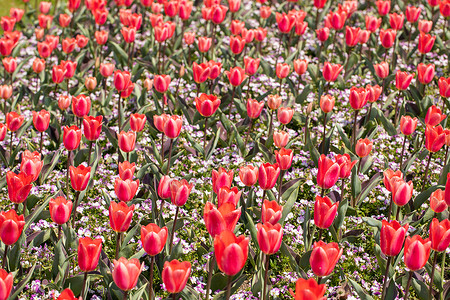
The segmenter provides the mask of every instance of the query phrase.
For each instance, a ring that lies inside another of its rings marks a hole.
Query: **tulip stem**
[[[89,141],[89,145],[88,160],[88,166],[90,166],[91,159],[91,155],[93,146],[93,141]]]
[[[397,206],[396,218],[394,219],[397,220],[399,222],[400,222],[399,218],[401,209],[401,206]]]
[[[162,136],[161,151],[161,160],[163,163],[164,159],[164,140],[165,136],[164,132],[162,132]]]
[[[150,300],[152,299],[152,295],[153,289],[152,291],[153,280],[153,276],[155,257],[153,256],[151,257],[150,270],[149,281],[149,285],[148,289],[149,295],[148,299]]]
[[[57,240],[59,241],[61,239],[62,225],[59,225],[58,227],[58,231]]]
[[[322,144],[321,151],[322,149],[322,154],[325,154],[325,144],[326,130],[327,114],[328,113],[324,113],[323,119],[324,117],[323,124],[323,135]]]
[[[171,254],[173,246],[174,235],[179,211],[179,206],[177,206],[175,216],[173,223],[171,232],[171,236],[169,250],[169,255]]]
[[[13,132],[11,132],[10,137],[10,160],[12,157],[12,151],[13,137]]]
[[[5,269],[6,271],[7,261],[7,255],[9,246],[5,244],[5,248],[2,262],[2,269]]]
[[[72,227],[74,228],[76,218],[78,203],[79,205],[79,199],[80,191],[76,191],[75,194],[75,204],[73,210]]]
[[[172,151],[173,143],[173,139],[170,139],[169,154],[167,165],[166,175],[170,174],[169,173],[171,161]]]
[[[208,119],[206,116],[205,120],[204,131],[203,146],[204,152],[204,157],[206,157],[206,147],[207,135],[207,131]]]
[[[40,146],[39,150],[40,148],[39,152],[41,155],[42,156],[43,141],[43,132],[41,132],[40,135]]]
[[[361,167],[361,163],[362,159],[361,157],[358,162],[357,173],[357,175],[359,175]]]
[[[232,276],[228,276],[227,287],[226,296],[226,300],[229,300],[231,294],[231,290]]]
[[[446,260],[446,254],[444,251],[441,265],[441,272],[440,277],[441,277],[443,281],[444,279],[445,266]],[[441,295],[440,299],[444,299],[443,294],[443,290],[441,290]]]
[[[215,256],[213,252],[212,258],[211,256],[209,259],[209,266],[207,282],[206,293],[206,300],[209,300],[210,296],[211,283],[213,270],[214,265],[215,261]]]
[[[401,171],[403,164],[403,159],[405,147],[406,141],[406,137],[408,136],[404,135],[404,138],[402,148],[400,159],[400,168],[399,168]]]
[[[117,260],[119,256],[120,244],[120,233],[118,232],[116,232],[116,244],[115,255],[115,259]]]
[[[444,166],[448,165],[447,164],[447,162],[448,156],[449,146],[446,146],[445,158],[444,162]]]
[[[438,253],[439,252],[435,251],[433,261],[431,274],[429,288],[429,297],[427,298],[432,299],[432,290],[434,278],[436,263],[437,265],[437,259]],[[445,253],[444,254],[445,256]]]
[[[270,121],[269,126],[267,139],[269,140],[272,134],[273,122],[273,118],[274,110],[271,110],[270,119]]]
[[[122,123],[121,117],[122,111],[122,98],[123,97],[119,96],[118,109],[118,132],[120,133],[122,125],[121,123]]]
[[[359,111],[360,110],[355,110],[354,116],[353,129],[353,147],[355,150],[356,144],[356,137],[357,133],[356,135],[357,125],[357,118]]]
[[[284,174],[284,170],[281,170],[279,178],[280,182],[279,183],[278,192],[278,196],[277,203],[279,204],[281,199],[282,193],[282,186]]]
[[[425,190],[425,186],[427,178],[429,167],[430,163],[432,158],[433,152],[430,151],[429,157],[427,163],[423,179],[422,181],[424,185],[422,189],[423,190]]]
[[[67,188],[66,196],[68,199],[69,195],[69,188],[70,190],[69,182],[69,173],[70,161],[71,151],[68,151],[67,163],[66,166],[67,170],[66,175],[66,190]]]
[[[411,283],[413,272],[411,271],[410,270],[409,275],[406,288],[405,291],[404,300],[408,300],[409,290]]]
[[[128,291],[124,291],[124,295],[123,300],[127,300],[128,296]]]
[[[81,298],[85,299],[83,298],[86,298],[84,296],[86,287],[87,277],[88,273],[86,271],[84,274],[82,289],[80,294]]]
[[[267,293],[268,277],[268,270],[269,268],[270,256],[266,254],[264,255],[265,261],[265,273],[264,278],[263,295],[263,300],[266,300],[267,298]]]
[[[391,256],[388,256],[386,264],[385,276],[384,277],[383,285],[381,297],[381,300],[383,300],[385,299],[385,295],[387,283],[389,273],[389,269],[392,258]]]
[[[393,203],[392,199],[391,198],[389,207],[388,212],[388,216],[387,214],[388,220],[386,221],[390,222],[391,220],[391,215]]]
[[[176,300],[176,295],[178,294],[174,293],[172,295],[172,299],[175,300]]]
[[[318,241],[321,241],[322,239],[323,229],[321,228],[319,228],[318,233]]]

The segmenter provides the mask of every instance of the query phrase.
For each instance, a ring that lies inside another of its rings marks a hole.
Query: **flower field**
[[[7,15],[1,17],[0,68],[0,299],[187,299],[304,299],[450,299],[450,221],[449,130],[446,123],[450,105],[450,0],[277,1],[205,0],[74,0],[46,2],[29,0],[14,4]]]

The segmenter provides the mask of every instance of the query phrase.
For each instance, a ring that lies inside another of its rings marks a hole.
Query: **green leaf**
[[[420,193],[414,200],[414,207],[415,209],[419,209],[425,201],[427,201],[432,193],[436,190],[439,189],[445,189],[445,187],[443,186],[437,185],[439,186],[432,186],[426,190]]]
[[[366,293],[360,285],[355,281],[349,278],[348,279],[348,280],[360,298],[362,300],[373,300],[373,298],[367,294]]]
[[[292,208],[296,201],[298,196],[299,187],[296,188],[296,189],[291,192],[287,198],[287,200],[283,206],[282,216],[279,222],[282,224],[284,224],[284,222],[288,214],[291,212]],[[295,184],[298,185],[300,184],[300,181],[299,181]],[[284,196],[286,193],[284,193],[282,198],[286,198]]]
[[[381,173],[376,173],[369,181],[364,183],[364,186],[359,194],[359,195],[356,200],[357,205],[361,205],[360,204],[368,195],[372,190],[374,188],[377,186],[378,186],[379,182],[381,179]]]
[[[145,283],[145,284],[141,286],[138,290],[133,293],[131,297],[131,300],[139,300],[141,299],[143,295],[146,290],[148,283]]]
[[[30,268],[32,269],[28,270],[26,274],[27,274],[25,278],[20,281],[14,288],[12,291],[10,296],[9,299],[17,299],[20,294],[30,280],[34,272],[37,262]]]
[[[420,300],[429,300],[428,294],[429,290],[428,286],[422,281],[419,280],[413,277],[412,280],[411,284],[415,291],[417,295]]]

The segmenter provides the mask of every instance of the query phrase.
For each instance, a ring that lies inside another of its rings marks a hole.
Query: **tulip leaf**
[[[333,227],[334,226],[336,230],[340,229],[341,227],[344,223],[345,218],[348,207],[348,200],[345,196],[343,200],[342,198],[338,206],[337,215],[333,223]]]
[[[305,85],[302,91],[297,91],[297,93],[298,93],[296,98],[295,101],[298,104],[303,104],[312,91],[311,86],[312,85],[308,84],[306,85]]]
[[[356,200],[357,206],[359,206],[362,202],[377,185],[378,187],[379,182],[381,179],[381,172],[374,174],[368,181],[367,181],[363,183],[363,187]]]
[[[413,276],[411,284],[415,291],[417,295],[420,300],[428,300],[429,298],[428,296],[429,290],[428,286],[422,281],[421,281],[417,279]]]
[[[361,300],[373,300],[373,298],[365,292],[361,286],[355,281],[349,278],[348,279],[348,280],[358,295]]]
[[[300,261],[300,258],[283,240],[280,249],[281,253],[286,256],[289,260],[289,263],[293,271],[299,273],[300,269],[300,268],[297,262],[297,257]]]
[[[128,55],[122,47],[118,44],[112,41],[109,41],[109,43],[114,49],[113,48],[114,55],[118,54],[120,57],[122,62],[126,62],[128,59]]]
[[[234,283],[231,287],[231,294],[234,294],[244,283],[247,279],[248,278],[244,275],[240,275],[238,278],[233,281]],[[221,291],[213,297],[213,300],[225,300],[226,298],[226,291]],[[194,298],[197,299],[199,298]],[[189,297],[188,299],[190,299]]]
[[[394,279],[393,278],[389,281],[388,288],[387,286],[386,292],[385,299],[397,299],[398,292],[397,289],[396,284]]]
[[[52,278],[55,279],[60,273],[60,266],[63,271],[65,271],[66,264],[65,259],[66,261],[66,256],[63,249],[63,239],[60,239],[56,245],[55,248],[52,266]]]
[[[128,232],[123,240],[123,241],[120,247],[121,248],[125,247],[128,243],[134,236],[139,229],[140,231],[141,225],[141,218],[132,229]]]
[[[217,273],[212,276],[211,285],[211,291],[223,290],[226,288],[227,282],[227,276],[221,272]]]
[[[56,151],[51,155],[51,156],[51,160],[49,164],[44,165],[41,172],[40,177],[41,182],[45,182],[48,177],[51,173],[57,164],[58,164],[59,160],[62,150],[60,149]],[[49,157],[48,155],[46,158]]]
[[[295,203],[297,199],[298,195],[299,187],[298,187],[289,193],[289,196],[285,196],[289,191],[289,190],[285,192],[282,196],[283,200],[285,200],[285,202],[283,206],[282,216],[279,222],[282,224],[284,224],[286,218],[291,211],[293,206]],[[298,186],[300,183],[300,181],[294,185]],[[286,200],[284,199],[287,198]]]
[[[139,300],[141,299],[143,295],[146,290],[148,283],[143,284],[138,290],[137,290],[132,294],[131,299],[132,300]]]
[[[372,227],[375,227],[379,229],[377,230],[381,230],[382,222],[373,218],[369,217],[362,217],[362,220],[367,224]]]
[[[210,146],[207,152],[207,154],[205,160],[208,161],[209,161],[212,155],[215,151],[214,151],[216,148],[221,134],[222,130],[220,127],[215,134],[214,138],[210,144]]]
[[[37,261],[30,269],[26,271],[27,276],[23,279],[17,284],[15,286],[11,292],[10,297],[7,299],[18,299],[19,296],[22,291],[26,286],[31,279],[32,276],[36,267]]]
[[[355,198],[358,196],[361,191],[361,182],[358,175],[356,168],[354,168],[352,169],[351,180],[351,189],[352,197]]]
[[[397,134],[397,132],[394,126],[384,115],[378,108],[379,107],[373,107],[376,111],[378,116],[377,119],[380,120],[383,126],[387,133],[391,136],[393,136]]]

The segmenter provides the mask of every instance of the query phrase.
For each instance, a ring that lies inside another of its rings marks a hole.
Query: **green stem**
[[[171,253],[173,246],[173,242],[175,230],[177,220],[179,212],[179,206],[177,206],[175,216],[173,223],[171,232],[171,236],[169,250],[169,254]]]
[[[435,270],[437,262],[437,259],[438,253],[436,250],[434,253],[434,257],[432,266],[432,270],[430,278],[429,291],[429,299],[432,299],[432,290],[434,278]],[[445,251],[444,254],[445,256]],[[443,278],[442,279],[443,281]]]
[[[263,290],[263,300],[266,300],[267,298],[267,293],[268,277],[268,273],[270,257],[270,256],[266,254],[264,255],[265,261],[265,270]]]
[[[413,272],[411,271],[410,270],[409,275],[406,288],[405,291],[404,300],[408,300],[409,290],[411,283]]]
[[[232,276],[228,276],[227,287],[226,296],[226,300],[229,300],[230,299],[231,291]]]
[[[153,289],[152,290],[153,280],[153,275],[155,258],[153,255],[151,258],[150,270],[149,281],[149,285],[148,289],[149,295],[148,299],[150,300],[152,299],[152,295]]]
[[[6,270],[7,264],[7,255],[9,246],[7,245],[5,245],[5,247],[2,263],[2,269]]]
[[[382,294],[381,300],[383,300],[385,299],[385,295],[386,289],[389,273],[389,269],[392,258],[393,257],[389,256],[388,257],[386,264],[386,267],[384,279],[383,283]]]

